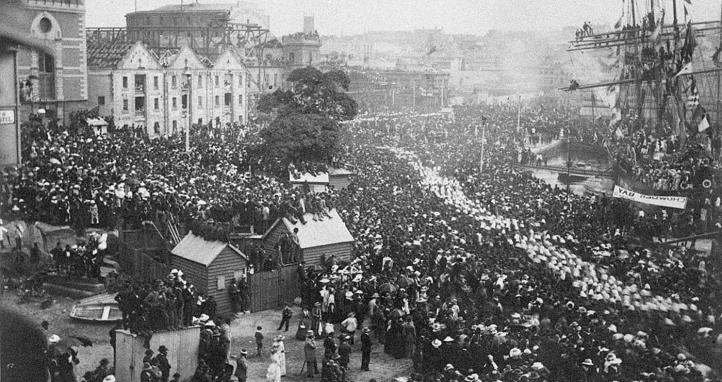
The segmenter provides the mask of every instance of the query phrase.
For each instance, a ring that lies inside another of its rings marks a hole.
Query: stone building
[[[213,60],[197,54],[187,46],[180,49],[153,50],[148,48],[140,41],[133,44],[122,43],[91,45],[89,49],[89,78],[91,83],[88,107],[97,107],[100,115],[113,115],[116,127],[141,127],[150,136],[164,136],[183,131],[191,124],[209,124],[225,126],[234,122],[242,123],[247,120],[248,99],[247,94],[247,69],[242,62],[240,55],[233,47],[228,47]]]

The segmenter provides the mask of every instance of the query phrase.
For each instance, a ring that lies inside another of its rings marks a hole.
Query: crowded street
[[[243,382],[247,381],[398,382],[633,382],[722,382],[722,127],[712,86],[719,86],[720,20],[699,21],[721,5],[624,0],[622,15],[605,4],[564,4],[577,25],[551,23],[542,5],[529,5],[519,20],[538,14],[541,31],[532,39],[508,25],[479,27],[467,14],[509,16],[512,8],[500,3],[482,13],[477,2],[462,0],[457,26],[440,16],[449,7],[431,0],[423,10],[398,3],[362,10],[346,1],[330,19],[321,0],[279,8],[252,3],[220,4],[163,0],[154,5],[120,1],[106,9],[91,1],[0,3],[0,63],[14,62],[11,79],[17,96],[11,105],[0,93],[0,125],[8,131],[0,140],[0,380],[16,382]],[[346,8],[354,8],[387,32],[334,23],[353,18]],[[396,13],[405,22],[386,26],[383,16]],[[423,16],[444,26],[430,29],[415,18]]]

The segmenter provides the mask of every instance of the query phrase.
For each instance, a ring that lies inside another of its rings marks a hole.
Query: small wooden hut
[[[307,266],[322,265],[322,257],[329,258],[332,254],[340,261],[350,261],[353,247],[354,239],[335,209],[329,212],[330,218],[326,217],[319,221],[314,221],[312,214],[305,214],[306,225],[298,221],[294,225],[285,217],[276,220],[263,237],[263,245],[268,255],[278,256],[278,243],[283,233],[292,234],[295,227],[299,229],[298,235],[301,251],[301,258],[305,261]]]
[[[245,276],[248,268],[248,258],[241,250],[231,244],[219,241],[209,241],[190,232],[172,249],[171,263],[172,267],[182,271],[187,281],[195,285],[196,289],[214,298],[217,304],[217,313],[222,316],[232,312],[230,297],[227,287],[232,279],[237,279],[243,275]]]

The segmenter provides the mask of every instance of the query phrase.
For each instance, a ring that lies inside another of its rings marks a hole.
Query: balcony
[[[145,92],[145,86],[143,85],[136,85],[135,88],[135,93],[138,94],[144,94]]]
[[[145,110],[143,109],[136,109],[134,113],[135,114],[135,118],[138,119],[140,118],[143,119],[145,118]]]

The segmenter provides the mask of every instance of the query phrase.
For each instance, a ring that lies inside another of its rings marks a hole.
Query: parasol
[[[380,285],[379,290],[381,292],[387,292],[391,293],[396,292],[397,288],[397,287],[390,283],[385,283]]]

